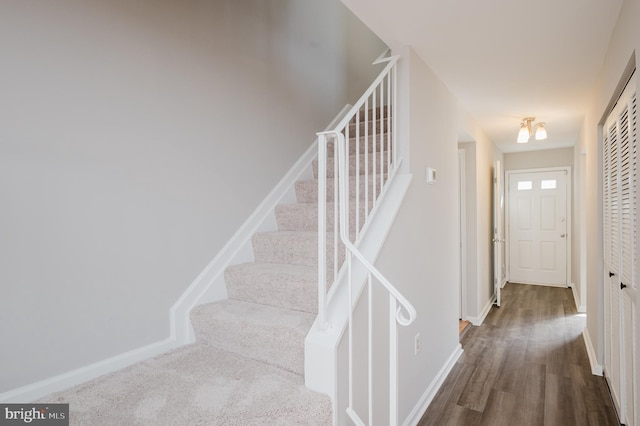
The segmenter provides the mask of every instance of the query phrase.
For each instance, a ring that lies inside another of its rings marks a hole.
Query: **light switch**
[[[434,168],[427,167],[426,172],[426,179],[428,184],[435,184],[436,182],[436,169],[432,169]]]

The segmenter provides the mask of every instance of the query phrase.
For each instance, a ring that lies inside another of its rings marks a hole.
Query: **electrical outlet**
[[[419,333],[415,335],[414,342],[414,354],[417,355],[420,351],[420,333]]]

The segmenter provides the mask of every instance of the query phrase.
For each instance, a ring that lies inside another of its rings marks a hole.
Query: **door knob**
[[[561,238],[564,238],[565,236],[564,232],[563,234],[560,235]]]
[[[622,290],[627,287],[627,285],[621,282],[620,285],[620,289]]]
[[[609,272],[609,276],[610,278],[616,275],[614,274],[616,273],[614,273],[610,271]]]

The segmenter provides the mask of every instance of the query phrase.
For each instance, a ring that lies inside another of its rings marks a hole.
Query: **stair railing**
[[[413,322],[416,316],[415,308],[357,248],[391,181],[399,167],[396,145],[396,70],[397,56],[378,59],[375,63],[388,62],[374,82],[338,125],[332,130],[318,133],[319,150],[318,165],[319,244],[318,249],[319,266],[318,325],[326,330],[332,326],[327,322],[328,284],[337,282],[339,277],[346,273],[349,300],[348,325],[349,367],[349,402],[347,414],[355,424],[362,425],[373,423],[373,305],[372,290],[374,278],[386,291],[389,297],[389,424],[396,425],[398,420],[397,353],[397,335],[398,325],[406,326]],[[365,268],[368,305],[368,387],[367,391],[368,423],[364,422],[354,408],[353,353],[353,312],[360,297],[354,293],[354,278],[354,262]],[[328,210],[328,198],[334,203]],[[326,231],[333,226],[332,233]]]
[[[317,163],[318,189],[318,229],[319,233],[318,248],[318,323],[321,329],[328,329],[331,325],[327,321],[328,291],[337,280],[340,267],[344,258],[344,248],[339,241],[339,209],[338,161],[338,147],[331,136],[341,132],[345,137],[346,145],[345,149],[359,153],[358,161],[354,163],[350,175],[345,177],[350,182],[347,186],[347,201],[353,196],[352,215],[348,215],[346,221],[353,221],[353,226],[349,228],[351,237],[356,244],[366,230],[368,224],[385,192],[387,185],[398,169],[396,142],[396,72],[397,56],[383,58],[385,52],[372,64],[388,63],[366,91],[333,129],[317,134],[319,151]]]

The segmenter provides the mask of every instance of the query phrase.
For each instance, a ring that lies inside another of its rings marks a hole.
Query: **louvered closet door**
[[[638,326],[637,297],[638,289],[636,265],[638,249],[637,245],[638,167],[637,107],[635,85],[632,79],[625,90],[605,123],[603,141],[603,228],[605,283],[605,372],[621,422],[628,426],[640,426],[638,400],[640,396],[634,384],[639,365],[634,358],[637,352]]]
[[[604,255],[606,304],[605,327],[606,335],[605,372],[617,411],[621,412],[621,337],[620,329],[621,321],[620,314],[619,269],[620,265],[619,200],[618,134],[617,119],[608,119],[604,131],[604,160],[603,219]]]

